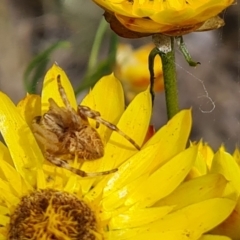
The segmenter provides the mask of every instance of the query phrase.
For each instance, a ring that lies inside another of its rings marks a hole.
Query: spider
[[[33,132],[36,139],[39,144],[46,159],[53,164],[68,170],[83,177],[94,177],[109,174],[117,171],[117,169],[102,172],[88,173],[73,167],[66,160],[71,160],[75,157],[85,160],[94,160],[104,156],[104,145],[100,136],[96,129],[89,125],[88,117],[96,120],[96,127],[97,129],[101,123],[110,129],[117,132],[129,141],[136,149],[140,150],[140,148],[133,139],[132,139],[123,132],[115,125],[101,118],[100,113],[91,109],[86,106],[79,105],[77,111],[72,108],[68,99],[65,91],[61,83],[60,74],[57,77],[58,90],[65,106],[66,107],[61,107],[51,98],[49,98],[49,110],[42,116],[38,116],[33,119],[32,126]]]

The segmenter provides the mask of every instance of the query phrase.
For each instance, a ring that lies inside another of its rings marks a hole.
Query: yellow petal
[[[149,90],[146,91],[141,93],[136,96],[136,97],[130,104],[121,117],[117,125],[120,129],[130,137],[138,144],[141,146],[144,140],[148,127],[151,115],[151,100]],[[116,132],[113,132],[105,148],[105,155],[101,158],[94,161],[85,161],[82,167],[83,170],[87,172],[96,172],[110,170],[115,168],[138,151],[135,147],[131,144],[122,136]],[[83,181],[82,184],[83,193],[87,193],[95,181],[99,179],[89,179],[89,181]],[[102,186],[106,185],[102,181]],[[104,178],[107,180],[107,177]]]
[[[112,217],[109,223],[110,230],[111,229],[120,229],[138,227],[155,221],[163,217],[171,211],[174,207],[172,206],[165,206],[161,207],[140,209],[131,209],[115,217]]]
[[[128,239],[162,239],[160,237],[165,236],[164,240],[177,240],[182,239],[197,240],[202,234],[215,226],[225,219],[227,215],[231,212],[234,206],[235,202],[231,200],[227,199],[223,199],[215,198],[189,206],[185,208],[171,214],[166,215],[163,219],[151,224],[138,228],[130,228],[119,230],[110,231],[108,235],[109,235],[109,239],[121,239],[119,240]],[[213,213],[209,218],[209,212]],[[220,212],[219,209],[223,209]]]
[[[231,182],[232,186],[237,190],[239,196],[240,192],[240,170],[238,165],[234,159],[229,153],[225,152],[223,148],[221,147],[217,153],[215,155],[212,164],[211,172],[214,173],[221,173],[227,180]]]
[[[147,233],[142,233],[137,235],[137,237],[135,236],[131,238],[128,239],[130,240],[144,240],[149,239],[154,240],[158,240],[162,239],[167,240],[196,240],[190,237],[189,236],[189,232],[188,232],[185,230],[180,230],[176,231],[163,231],[159,232],[159,231]]]
[[[111,74],[103,77],[97,82],[92,91],[85,97],[81,103],[81,105],[87,106],[94,110],[99,112],[102,118],[116,125],[123,113],[125,108],[124,101],[124,96],[122,87],[120,81]],[[99,125],[101,126],[97,129],[105,144],[106,143],[112,131],[103,125]],[[96,121],[88,119],[90,123],[94,128],[96,125]]]
[[[111,216],[113,217],[115,213],[115,210],[120,208],[124,208],[125,206],[124,204],[126,200],[131,193],[135,191],[135,189],[140,185],[138,184],[143,184],[147,179],[148,178],[148,174],[145,174],[141,176],[128,184],[127,184],[118,190],[110,194],[102,200],[102,206],[104,210],[104,212],[111,212]],[[104,198],[104,193],[103,196]]]
[[[37,189],[46,189],[47,187],[46,178],[46,174],[42,171],[44,170],[40,169],[39,170],[38,169],[36,173],[37,183]]]
[[[191,110],[182,110],[177,114],[164,126],[155,134],[153,136],[144,146],[144,148],[153,144],[160,142],[161,144],[161,156],[158,161],[155,161],[153,168],[160,166],[173,157],[177,154],[184,150],[186,146],[192,125]]]
[[[200,171],[199,171],[194,165],[188,174],[185,180],[187,180],[191,179],[196,178],[202,175]]]
[[[125,204],[127,205],[131,205],[135,203],[142,207],[150,206],[162,198],[168,195],[182,182],[190,170],[197,156],[198,152],[198,147],[194,146],[189,148],[177,155],[156,171],[147,179],[147,181],[137,188],[135,192],[128,198]]]
[[[188,181],[183,183],[171,194],[163,199],[157,202],[154,206],[174,205],[176,206],[174,210],[176,210],[192,204],[212,198],[221,197],[227,183],[227,180],[220,174],[208,174]]]
[[[203,146],[202,141],[199,145],[199,156],[196,160],[194,165],[198,170],[200,174],[201,175],[199,176],[204,175],[206,174],[208,170],[207,169],[206,161],[203,151]]]
[[[236,205],[234,209],[230,215],[224,222],[219,225],[214,229],[210,232],[213,234],[225,235],[231,238],[232,239],[240,239],[240,227],[239,229],[240,223],[240,199],[239,197]]]
[[[226,236],[214,235],[207,234],[205,235],[204,235],[200,238],[198,239],[201,240],[230,240],[232,239]]]
[[[151,97],[148,88],[147,90],[137,95],[127,108],[121,117],[117,125],[119,129],[125,133],[130,137],[140,146],[141,146],[145,138],[148,129],[151,116],[152,112],[152,106]],[[108,143],[106,147],[106,158],[111,157],[112,162],[114,162],[114,167],[118,166],[135,153],[138,151],[124,138],[119,134],[117,132],[113,132]]]
[[[115,14],[116,17],[119,22],[124,26],[132,31],[146,33],[155,33],[164,32],[169,28],[165,26],[167,25],[162,25],[147,18],[136,18],[132,19],[131,17],[127,17],[120,14]]]
[[[7,226],[8,223],[9,225],[9,217],[6,215],[2,215],[2,212],[0,212],[0,222],[1,228],[3,226]],[[2,211],[2,207],[0,207],[0,211]]]
[[[205,160],[207,166],[208,172],[211,168],[212,162],[214,155],[214,153],[210,146],[208,144],[204,143],[202,147],[203,148],[199,150],[201,151],[203,157]]]
[[[153,163],[151,162],[157,161],[161,154],[160,150],[162,145],[158,144],[152,145],[148,147],[143,149],[130,158],[119,167],[117,172],[111,176],[105,184],[103,192],[103,203],[104,209],[108,211],[117,206],[122,204],[122,201],[125,201],[130,194],[132,194],[135,189],[141,185],[147,180],[149,173],[149,166]],[[102,190],[103,186],[101,183],[94,188],[94,192]]]
[[[4,206],[0,206],[0,214],[4,215],[9,214],[10,214],[10,212],[9,208],[8,208]]]
[[[153,231],[150,232],[145,229],[144,230],[140,228],[128,228],[130,229],[125,229],[109,231],[107,235],[106,239],[110,239],[115,240],[113,239],[122,240],[144,240],[149,239],[154,240],[158,240],[162,239],[167,240],[198,240],[195,238],[191,238],[189,235],[190,232],[185,230],[180,230],[170,231],[164,230],[166,231],[157,231],[153,232]]]
[[[7,162],[12,166],[14,166],[10,153],[7,147],[0,141],[0,160],[3,160]]]
[[[240,164],[240,152],[238,148],[236,148],[233,154],[233,156],[235,160],[238,164],[239,166]]]
[[[4,227],[8,225],[10,220],[9,215],[10,217],[10,212],[9,208],[8,208],[4,206],[0,206],[0,223],[1,227],[4,226]],[[0,234],[0,240],[1,238],[1,233]],[[0,227],[0,233],[1,231],[2,233],[1,229]],[[6,240],[6,238],[4,239]],[[3,228],[2,229],[3,231]]]
[[[1,176],[2,174],[4,178],[1,178],[8,182],[12,188],[15,195],[20,197],[26,194],[27,194],[28,190],[32,189],[29,185],[28,188],[26,184],[24,181],[21,176],[16,170],[14,167],[13,167],[8,163],[3,160],[1,160],[0,168]]]
[[[199,156],[194,164],[194,166],[188,176],[188,180],[189,179],[203,175],[207,174],[209,171],[210,170],[214,154],[212,149],[206,144],[201,141],[197,144],[199,147]],[[193,145],[195,144],[197,143],[193,143]]]
[[[59,93],[57,82],[57,76],[60,75],[62,85],[65,90],[68,99],[72,107],[75,109],[77,108],[76,98],[71,84],[67,76],[63,70],[56,64],[55,63],[47,73],[46,73],[43,84],[42,97],[42,114],[49,110],[49,101],[48,103],[49,98],[53,98],[58,105],[60,106],[64,106],[62,99]]]
[[[66,185],[64,187],[64,191],[66,191],[70,193],[74,193],[79,192],[79,187],[80,189],[79,182],[79,177],[75,175],[71,174],[71,175],[68,179]]]
[[[25,119],[25,120],[30,127],[31,127],[33,118],[37,116],[41,116],[41,99],[39,95],[30,95],[28,94],[25,98],[18,103],[17,107],[22,118]]]
[[[59,189],[63,190],[66,183],[71,177],[73,175],[79,179],[80,177],[63,168],[56,168],[56,166],[47,161],[43,166],[43,173],[42,171],[38,171],[38,176],[37,174],[39,187],[44,189],[46,188]],[[39,186],[42,185],[42,187]]]
[[[15,196],[15,195],[12,190],[12,186],[5,181],[0,178],[0,189],[1,193],[0,198],[1,202],[3,201],[6,205],[7,203],[7,207],[10,208],[13,206],[14,206],[19,202],[19,198]]]
[[[190,239],[196,239],[200,237],[203,233],[207,232],[219,224],[229,216],[233,209],[236,203],[230,199],[222,198],[214,198],[191,205],[172,213],[167,215],[162,219],[157,221],[151,225],[150,224],[146,226],[146,229],[149,229],[149,232],[154,231],[167,231],[184,229],[193,233],[190,234]]]
[[[7,145],[9,150],[16,169],[23,177],[24,179],[28,179],[30,182],[30,176],[34,176],[29,173],[27,169],[31,168],[32,169],[36,168],[40,168],[44,160],[41,151],[38,146],[32,133],[27,124],[20,115],[16,107],[6,95],[0,92],[0,129],[3,137]]]
[[[0,233],[0,240],[6,240],[6,234],[4,234],[4,235]]]
[[[104,189],[104,194],[103,196],[105,197],[109,195],[113,192],[118,190],[130,183],[134,180],[141,176],[142,174],[147,173],[146,170],[151,163],[151,162],[155,160],[158,155],[159,157],[159,150],[160,144],[156,144],[154,145],[144,149],[137,153],[119,167],[117,172],[114,174],[112,176],[109,180]]]

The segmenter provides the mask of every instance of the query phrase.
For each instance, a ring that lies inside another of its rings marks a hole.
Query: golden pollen
[[[93,240],[102,239],[98,230],[96,218],[94,213],[86,203],[78,199],[75,195],[65,192],[49,189],[44,190],[39,190],[23,197],[11,216],[8,237],[9,240],[25,240],[29,239],[34,240],[73,240],[77,239],[86,240]]]

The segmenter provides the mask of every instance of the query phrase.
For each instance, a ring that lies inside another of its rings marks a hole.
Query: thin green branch
[[[160,54],[160,52],[158,48],[156,47],[153,49],[152,49],[148,57],[148,67],[150,75],[150,92],[152,100],[152,104],[153,106],[155,96],[154,89],[155,78],[154,69],[154,61],[156,56]]]
[[[188,51],[186,46],[183,40],[183,37],[181,36],[177,36],[179,37],[175,37],[177,43],[179,47],[179,49],[183,55],[185,59],[188,63],[189,65],[194,67],[198,65],[199,64],[201,63],[199,62],[197,62],[193,61],[193,60],[189,52]]]
[[[99,52],[100,46],[101,48],[102,41],[106,31],[108,25],[104,18],[101,19],[103,20],[101,20],[95,36],[93,44],[90,55],[88,63],[88,67],[87,72],[88,72],[95,68],[97,64]]]
[[[116,34],[112,32],[111,34],[109,48],[109,53],[107,58],[101,62],[96,65],[92,70],[87,72],[87,73],[82,80],[80,85],[79,85],[75,91],[75,93],[76,95],[80,93],[82,91],[88,88],[93,86],[102,76],[107,75],[111,73],[116,60],[116,54],[117,50],[118,38]]]

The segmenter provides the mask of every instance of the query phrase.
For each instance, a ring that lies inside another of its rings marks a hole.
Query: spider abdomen
[[[91,160],[97,159],[103,157],[104,153],[104,145],[102,141],[100,136],[96,130],[89,125],[85,125],[76,131],[73,131],[69,137],[69,133],[67,137],[65,138],[69,140],[69,142],[64,146],[69,149],[69,153],[74,156],[77,155],[78,159]]]

